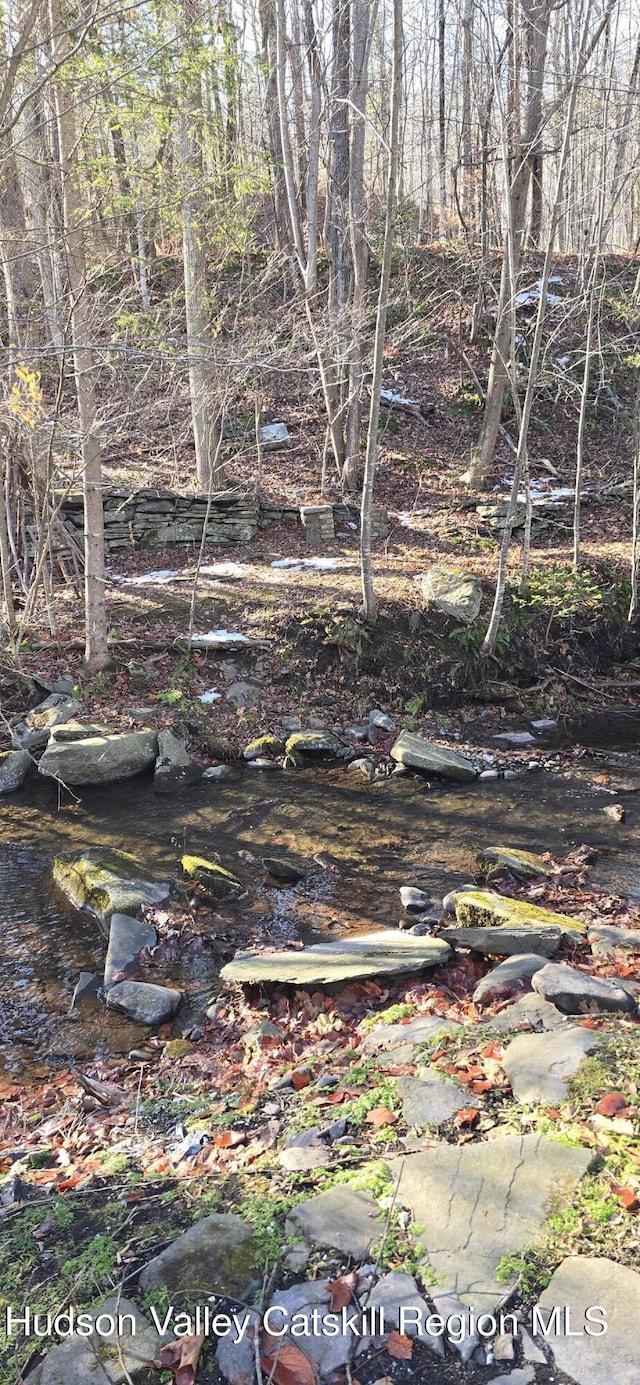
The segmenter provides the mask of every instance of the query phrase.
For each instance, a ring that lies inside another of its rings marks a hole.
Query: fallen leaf
[[[310,1084],[310,1076],[308,1072],[304,1072],[296,1069],[291,1076],[291,1080],[294,1090],[299,1091],[306,1087]]]
[[[367,1123],[372,1125],[376,1130],[387,1124],[392,1124],[398,1120],[398,1113],[393,1111],[386,1107],[376,1107],[369,1111],[365,1118]]]
[[[636,1211],[640,1208],[640,1199],[637,1190],[629,1186],[615,1189],[617,1195],[624,1208],[629,1212]]]
[[[191,1336],[186,1336],[167,1344],[161,1351],[159,1357],[147,1364],[160,1370],[170,1370],[173,1374],[175,1385],[194,1385],[199,1357],[205,1339],[203,1334]]]
[[[611,1092],[602,1097],[595,1108],[596,1113],[604,1116],[611,1117],[627,1109],[628,1103],[627,1099],[623,1094],[616,1092]]]
[[[266,1348],[264,1336],[261,1343],[262,1348],[261,1365],[265,1374],[274,1385],[317,1385],[317,1376],[314,1368],[302,1350],[293,1344],[281,1341],[275,1344],[272,1339],[266,1338],[268,1344]]]
[[[387,1342],[387,1348],[389,1355],[398,1360],[411,1360],[413,1351],[413,1342],[409,1337],[396,1331],[392,1331],[389,1335]]]
[[[358,1274],[356,1270],[335,1280],[327,1283],[327,1290],[331,1297],[331,1311],[335,1312],[347,1307],[350,1303],[358,1283]]]
[[[465,1108],[458,1111],[455,1117],[455,1123],[460,1127],[471,1127],[477,1122],[480,1116],[480,1111],[476,1108]]]
[[[246,1142],[247,1138],[247,1133],[243,1131],[228,1130],[215,1137],[213,1142],[216,1147],[223,1149],[237,1146]]]

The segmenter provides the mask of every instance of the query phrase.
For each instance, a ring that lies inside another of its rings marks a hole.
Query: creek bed
[[[82,789],[78,802],[66,796],[59,803],[55,784],[36,781],[0,803],[0,1067],[14,1075],[43,1077],[55,1062],[127,1050],[147,1032],[108,1011],[100,999],[83,1006],[79,1016],[68,1016],[79,971],[101,972],[106,944],[97,922],[69,906],[53,885],[50,866],[57,851],[104,844],[132,852],[163,879],[179,877],[181,854],[218,855],[236,873],[248,889],[242,899],[215,909],[221,932],[237,947],[258,936],[277,944],[291,938],[317,942],[399,923],[399,886],[410,881],[438,896],[473,873],[475,854],[481,847],[497,843],[550,852],[560,861],[572,847],[586,841],[600,853],[590,875],[593,885],[640,900],[640,806],[634,794],[616,794],[628,812],[624,823],[615,824],[601,811],[613,796],[595,782],[543,773],[524,773],[515,780],[429,790],[409,775],[372,785],[343,767],[263,774],[252,770],[220,786],[204,783],[177,797],[157,797],[147,777],[96,789]],[[172,968],[171,977],[187,996],[176,1033],[217,989],[220,958],[206,949],[186,952]],[[305,881],[291,890],[266,884],[260,857],[291,854],[305,859],[310,869]]]

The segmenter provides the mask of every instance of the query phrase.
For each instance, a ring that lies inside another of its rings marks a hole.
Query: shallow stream
[[[596,781],[597,763],[585,773],[580,763],[567,776],[528,772],[512,780],[430,790],[408,775],[373,785],[343,767],[272,773],[246,771],[236,782],[200,785],[177,797],[157,797],[147,777],[99,789],[82,789],[79,801],[59,800],[55,784],[38,781],[0,802],[0,1070],[42,1076],[53,1062],[128,1050],[145,1032],[108,1012],[99,998],[69,1015],[74,990],[80,971],[101,972],[106,942],[96,921],[71,908],[53,885],[50,866],[57,851],[107,844],[133,853],[163,879],[179,879],[181,853],[216,854],[246,884],[246,894],[236,902],[218,906],[208,927],[239,947],[250,938],[329,940],[350,931],[397,925],[400,914],[398,890],[402,883],[417,883],[437,896],[471,876],[476,850],[496,842],[551,852],[560,860],[575,845],[587,841],[600,853],[591,873],[593,884],[640,901],[640,795],[623,790],[614,796]],[[213,949],[194,947],[173,960],[170,975],[189,997],[178,1020],[178,1030],[216,993],[220,958]],[[306,881],[291,890],[267,885],[260,857],[291,854],[306,861]],[[621,772],[631,764],[631,779],[620,776],[625,789],[638,773],[638,755],[632,750],[613,756]],[[613,800],[626,805],[626,822],[615,824],[602,811]]]

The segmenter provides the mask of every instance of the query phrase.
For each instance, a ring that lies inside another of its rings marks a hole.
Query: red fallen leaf
[[[358,1274],[355,1270],[327,1284],[327,1290],[331,1297],[331,1311],[335,1312],[347,1307],[350,1303],[358,1283]]]
[[[469,1085],[474,1094],[481,1094],[489,1092],[495,1089],[497,1084],[487,1079],[473,1079]]]
[[[476,1123],[480,1116],[480,1111],[476,1108],[464,1108],[457,1112],[455,1118],[455,1123],[461,1127],[471,1127]]]
[[[296,1069],[292,1074],[291,1079],[294,1090],[299,1091],[306,1087],[310,1084],[310,1076],[308,1072],[304,1072]]]
[[[598,1020],[590,1019],[579,1019],[578,1022],[579,1025],[587,1029],[600,1029],[600,1024]]]
[[[469,1083],[474,1080],[483,1079],[484,1075],[482,1068],[478,1066],[475,1066],[464,1069],[456,1069],[459,1081],[465,1084]]]
[[[397,1121],[398,1117],[398,1113],[393,1111],[386,1107],[376,1107],[369,1111],[365,1118],[366,1122],[374,1126],[376,1130],[387,1124],[391,1124]]]
[[[396,1331],[391,1331],[387,1341],[387,1348],[389,1355],[398,1360],[411,1360],[413,1351],[413,1342],[409,1337]]]
[[[628,1185],[624,1187],[615,1189],[617,1195],[623,1207],[630,1212],[636,1212],[640,1207],[640,1199],[637,1191]]]
[[[385,1066],[385,1072],[392,1077],[397,1077],[414,1076],[416,1069],[416,1064],[405,1063],[392,1066]]]
[[[233,1147],[247,1142],[247,1134],[243,1131],[238,1131],[228,1130],[215,1137],[213,1142],[215,1146],[222,1149]]]
[[[262,1341],[261,1365],[266,1377],[275,1385],[317,1385],[316,1371],[302,1350],[293,1344],[282,1341],[275,1343],[267,1337],[267,1346],[263,1336]]]
[[[627,1099],[622,1093],[612,1092],[603,1096],[595,1108],[596,1113],[607,1117],[611,1117],[627,1109],[628,1105]]]
[[[17,1085],[2,1085],[0,1088],[0,1101],[10,1101],[15,1099],[24,1093],[25,1088]]]
[[[160,1370],[170,1370],[173,1374],[175,1385],[194,1385],[199,1357],[205,1339],[203,1334],[191,1336],[186,1336],[167,1344],[161,1351],[159,1357],[147,1364]]]
[[[504,1049],[503,1045],[494,1041],[482,1050],[482,1057],[496,1059],[500,1060],[503,1055]]]

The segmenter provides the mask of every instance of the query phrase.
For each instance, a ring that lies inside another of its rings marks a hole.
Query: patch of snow
[[[135,576],[115,578],[125,584],[134,586],[153,585],[161,585],[179,576],[178,570],[157,570]]]
[[[211,704],[220,699],[221,699],[222,695],[216,688],[211,688],[213,689],[206,690],[203,694],[199,695],[198,700],[204,704]]]
[[[290,439],[287,427],[284,423],[273,423],[261,427],[259,431],[260,443],[266,450],[276,450],[280,447],[288,444]]]
[[[339,569],[342,560],[335,557],[320,557],[316,558],[291,558],[275,560],[270,564],[272,568],[296,571],[304,569],[323,571],[331,571]]]
[[[220,562],[201,566],[200,573],[207,576],[223,576],[239,578],[245,577],[247,573],[247,567],[232,561],[222,561]]]
[[[514,303],[516,307],[532,306],[538,303],[542,290],[542,280],[538,280],[535,285],[518,293],[515,297]],[[547,304],[550,306],[555,306],[563,302],[562,295],[547,291]],[[563,281],[557,277],[549,279],[549,284],[553,283],[562,284]]]
[[[413,408],[418,406],[418,401],[407,398],[390,390],[384,389],[380,389],[380,398],[381,402],[401,406]]]
[[[242,634],[230,632],[225,629],[218,629],[202,634],[193,635],[191,641],[192,646],[198,648],[222,648],[252,643],[248,637]]]
[[[565,355],[555,359],[557,360],[554,362],[559,366],[563,368],[569,366],[572,359],[570,355]]]

